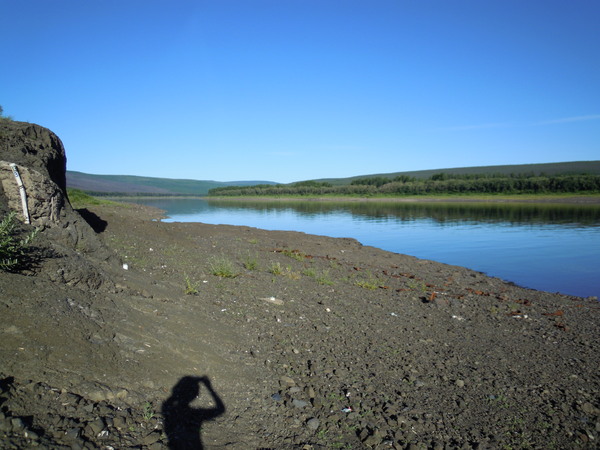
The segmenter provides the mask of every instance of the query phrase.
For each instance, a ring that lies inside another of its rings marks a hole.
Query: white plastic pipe
[[[16,179],[20,194],[23,212],[24,220],[26,224],[30,224],[30,218],[28,210],[27,200],[25,188],[21,178],[17,167],[15,163],[10,163],[10,166]]]

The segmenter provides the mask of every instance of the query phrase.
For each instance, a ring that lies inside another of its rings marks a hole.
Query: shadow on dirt
[[[101,233],[105,230],[107,226],[107,222],[99,217],[94,213],[85,208],[75,210],[81,215],[81,216],[90,226],[96,233]]]
[[[225,404],[214,390],[208,377],[185,376],[173,387],[171,395],[162,405],[162,411],[165,422],[165,432],[168,438],[169,448],[174,450],[193,449],[202,449],[201,432],[202,424],[207,421],[213,420],[225,412]],[[190,405],[200,396],[200,384],[204,384],[215,405],[209,408],[197,408]]]
[[[14,377],[10,376],[0,380],[0,394],[7,392],[11,387],[14,382]],[[0,399],[0,405],[7,399],[1,398]]]

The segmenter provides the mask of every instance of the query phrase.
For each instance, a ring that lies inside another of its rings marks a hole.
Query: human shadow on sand
[[[162,405],[162,413],[164,417],[164,429],[168,439],[168,447],[173,450],[194,449],[202,449],[201,430],[203,423],[214,419],[225,412],[225,405],[213,388],[208,377],[185,376],[173,387],[171,395]],[[205,386],[214,403],[215,407],[203,408],[194,407],[190,404],[200,396],[201,383]]]

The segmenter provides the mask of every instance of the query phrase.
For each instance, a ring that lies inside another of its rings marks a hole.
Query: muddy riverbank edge
[[[162,223],[159,211],[137,205],[89,206],[82,211],[114,258],[107,259],[80,252],[79,260],[49,253],[30,270],[20,274],[0,273],[0,440],[5,448],[166,448],[182,437],[201,440],[205,448],[597,448],[600,437],[599,308],[598,301],[525,289],[473,271],[362,246],[358,241],[242,227],[188,223]]]

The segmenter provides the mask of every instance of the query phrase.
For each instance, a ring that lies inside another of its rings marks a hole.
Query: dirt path
[[[53,281],[62,266],[67,272],[72,261],[55,257],[44,262],[35,274],[0,274],[0,441],[4,448],[164,448],[182,440],[209,448],[597,448],[600,439],[599,302],[529,290],[468,270],[366,247],[353,240],[241,227],[159,222],[160,213],[138,206],[100,206],[91,208],[101,238],[122,261],[117,265],[88,259],[108,281],[95,290]]]

